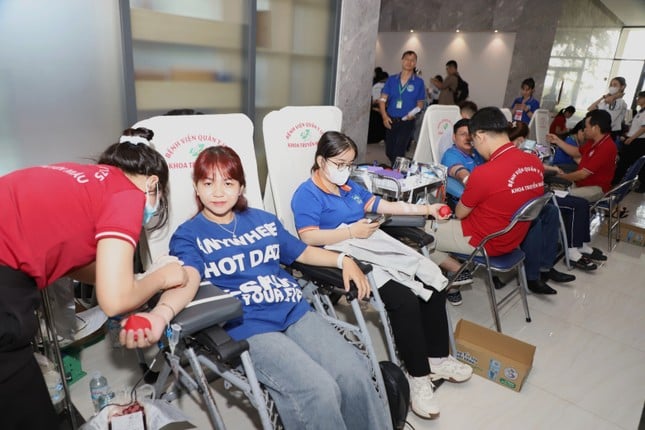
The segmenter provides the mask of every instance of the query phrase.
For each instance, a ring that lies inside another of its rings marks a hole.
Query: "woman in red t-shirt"
[[[66,276],[95,285],[98,303],[107,315],[116,315],[136,309],[160,290],[165,290],[157,307],[147,314],[152,330],[138,331],[137,347],[148,346],[159,338],[175,309],[182,309],[194,294],[186,288],[170,289],[185,285],[187,276],[178,260],[169,258],[156,265],[156,269],[135,278],[133,264],[135,249],[143,226],[156,217],[150,228],[161,228],[167,219],[167,203],[168,167],[162,155],[150,147],[153,131],[143,128],[125,130],[120,140],[105,150],[95,165],[65,163],[37,166],[15,171],[0,178],[0,318],[0,429],[31,428],[52,428],[58,421],[31,345],[38,325],[34,311],[41,301],[37,291]],[[131,339],[135,332],[127,332]]]
[[[565,108],[560,110],[553,120],[550,126],[549,133],[558,135],[562,135],[568,132],[568,129],[566,125],[566,122],[576,111],[574,106],[570,105]]]

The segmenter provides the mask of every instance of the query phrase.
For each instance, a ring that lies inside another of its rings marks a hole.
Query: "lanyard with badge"
[[[408,85],[409,79],[406,81],[405,85],[401,86],[400,75],[399,78],[398,82],[399,90],[399,97],[395,105],[396,109],[402,109],[402,95],[405,91]]]
[[[522,121],[524,112],[523,108],[516,108],[514,114],[514,118],[513,116],[514,121]],[[525,105],[532,99],[530,98],[528,99],[527,99],[526,103],[520,103],[520,105]],[[523,102],[523,98],[521,101]]]

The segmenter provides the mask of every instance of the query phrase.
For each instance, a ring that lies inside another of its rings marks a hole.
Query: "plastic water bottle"
[[[123,347],[122,346],[119,340],[119,335],[122,328],[121,323],[122,316],[117,316],[108,318],[107,325],[108,336],[111,346],[115,349]]]
[[[106,406],[114,396],[114,393],[110,387],[106,378],[102,375],[100,371],[94,371],[89,384],[91,397],[94,407],[96,413],[100,412],[102,408]]]

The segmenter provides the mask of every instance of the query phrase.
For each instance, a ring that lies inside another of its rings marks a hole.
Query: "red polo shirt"
[[[460,201],[464,205],[472,209],[469,215],[461,221],[464,236],[471,236],[470,245],[477,246],[485,236],[505,228],[516,211],[529,200],[544,194],[543,172],[544,168],[538,158],[533,155],[522,152],[510,142],[495,151],[488,162],[474,168],[472,172]],[[494,256],[507,253],[518,247],[525,236],[530,226],[528,222],[520,222],[507,233],[488,242],[485,248],[489,255]]]
[[[576,183],[577,187],[592,186],[600,186],[605,193],[611,188],[611,183],[614,175],[617,153],[617,148],[610,134],[607,134],[597,142],[588,142],[580,147],[581,159],[579,165],[579,169],[584,169],[592,174],[586,178],[578,181]]]

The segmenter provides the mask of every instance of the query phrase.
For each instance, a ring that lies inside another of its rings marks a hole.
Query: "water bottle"
[[[111,346],[116,349],[122,347],[122,346],[119,340],[119,335],[122,328],[121,323],[122,316],[117,316],[108,318],[107,325],[108,338]]]
[[[96,413],[100,412],[102,408],[106,406],[114,396],[114,393],[111,389],[106,378],[102,375],[100,371],[94,371],[89,384],[91,397],[94,407]]]

